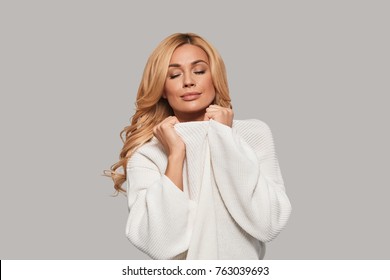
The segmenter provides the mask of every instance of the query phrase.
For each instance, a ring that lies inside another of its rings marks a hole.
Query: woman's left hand
[[[204,120],[207,121],[211,119],[218,122],[228,126],[232,127],[233,120],[234,114],[232,109],[223,107],[216,105],[210,105],[206,110]]]

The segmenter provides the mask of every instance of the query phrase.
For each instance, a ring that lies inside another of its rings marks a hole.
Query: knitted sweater
[[[180,123],[174,126],[186,145],[186,157],[183,169],[183,192],[164,174],[167,166],[167,157],[162,146],[156,138],[140,147],[127,162],[127,186],[129,213],[126,228],[127,237],[139,249],[154,259],[263,259],[265,251],[265,243],[275,238],[286,224],[291,212],[291,206],[285,190],[274,148],[271,131],[265,123],[257,120],[234,121],[232,128],[212,120],[207,121]]]

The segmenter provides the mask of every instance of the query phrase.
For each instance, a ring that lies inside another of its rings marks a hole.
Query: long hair
[[[153,135],[153,128],[167,117],[174,115],[173,111],[166,99],[162,98],[170,60],[172,55],[176,48],[185,44],[190,44],[199,47],[204,50],[207,55],[209,60],[212,79],[216,94],[214,104],[224,107],[231,108],[231,102],[229,94],[226,71],[224,63],[221,57],[215,48],[203,38],[193,33],[175,33],[164,39],[159,44],[150,56],[146,64],[141,82],[139,86],[136,101],[136,111],[131,120],[131,124],[127,126],[121,131],[120,136],[124,144],[120,153],[120,157],[119,161],[111,166],[111,170],[106,170],[105,174],[113,179],[116,194],[126,192],[122,185],[126,180],[127,173],[126,168],[128,160],[136,150],[138,148],[152,139]],[[118,172],[119,167],[123,169],[123,173]]]

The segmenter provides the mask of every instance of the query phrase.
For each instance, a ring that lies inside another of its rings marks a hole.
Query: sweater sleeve
[[[159,172],[156,166],[148,158],[136,153],[132,157],[127,166],[127,189],[129,212],[126,228],[126,234],[129,240],[139,249],[147,254],[154,259],[172,259],[179,258],[179,255],[186,252],[189,246],[192,229],[193,221],[196,209],[196,204],[192,201],[167,177]]]
[[[231,128],[215,121],[210,121],[209,139],[212,167],[216,183],[226,207],[229,212],[242,229],[257,239],[263,242],[268,242],[276,237],[286,224],[291,212],[291,205],[285,192],[285,188],[274,149],[274,145],[271,131],[265,123],[255,120],[245,121],[239,135],[235,127]]]

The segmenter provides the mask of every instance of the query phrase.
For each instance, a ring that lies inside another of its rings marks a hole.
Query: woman
[[[207,41],[195,34],[177,34],[168,37],[159,44],[147,62],[137,96],[136,111],[129,126],[124,129],[125,139],[119,162],[113,165],[110,174],[117,192],[125,192],[121,185],[126,181],[129,213],[126,229],[127,236],[134,245],[154,259],[263,259],[265,251],[265,243],[275,238],[285,225],[290,215],[291,207],[285,189],[274,150],[271,132],[266,124],[258,120],[234,121],[231,107],[224,63],[218,53]],[[116,173],[121,166],[126,174]]]

